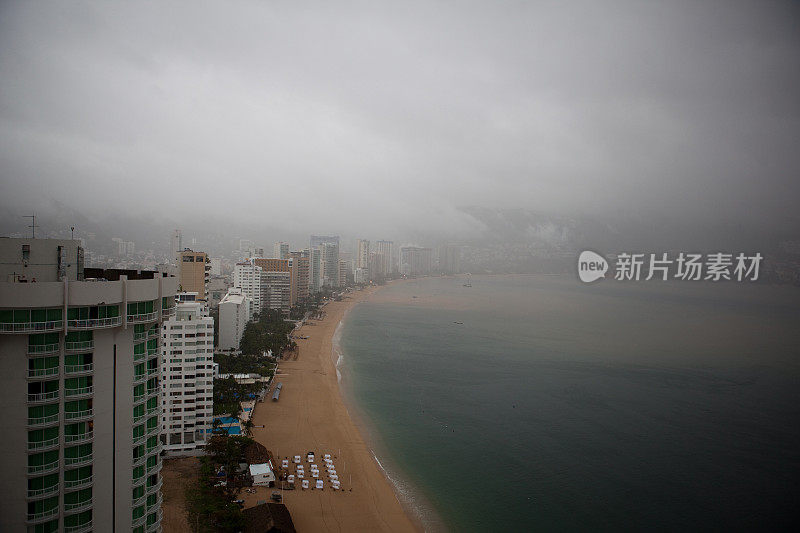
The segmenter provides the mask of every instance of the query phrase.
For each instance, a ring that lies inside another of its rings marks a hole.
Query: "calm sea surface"
[[[371,430],[376,453],[407,496],[427,513],[439,516],[438,527],[456,531],[663,530],[787,529],[796,525],[800,491],[800,292],[796,288],[725,284],[603,282],[587,286],[571,278],[539,276],[472,277],[470,289],[457,278],[428,278],[386,287],[376,301],[360,304],[350,312],[343,327],[340,344],[344,383]]]

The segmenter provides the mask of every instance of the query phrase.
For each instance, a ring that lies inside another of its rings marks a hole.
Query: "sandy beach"
[[[299,353],[296,359],[281,361],[275,381],[283,384],[279,402],[266,400],[255,408],[254,425],[261,426],[253,429],[254,438],[273,452],[278,460],[314,450],[320,458],[323,453],[332,453],[343,490],[334,492],[326,481],[324,490],[304,490],[283,491],[284,502],[290,511],[297,530],[301,532],[334,531],[418,531],[422,528],[410,518],[397,498],[392,485],[378,466],[358,427],[350,415],[340,394],[335,365],[332,357],[333,337],[340,322],[350,308],[371,295],[377,288],[352,293],[343,301],[325,305],[325,318],[303,326],[297,333],[309,339],[298,339]],[[256,494],[242,492],[246,507],[255,505],[256,501],[266,499],[273,489],[259,488]]]

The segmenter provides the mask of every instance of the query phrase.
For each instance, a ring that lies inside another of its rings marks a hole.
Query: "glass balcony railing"
[[[71,375],[86,374],[93,372],[93,364],[91,363],[80,365],[65,365],[65,374]]]
[[[75,388],[71,388],[65,389],[65,396],[70,397],[89,395],[93,394],[93,386],[86,386],[88,387]]]
[[[32,394],[28,394],[28,402],[32,403],[39,402],[43,402],[55,400],[59,398],[59,391],[51,391],[53,392],[38,393]]]
[[[11,323],[0,323],[0,333],[25,333],[48,332],[58,331],[58,330],[63,329],[63,320],[57,320],[55,321],[33,322]]]
[[[53,354],[59,352],[59,346],[58,342],[53,344],[33,345],[28,345],[27,353],[33,355]]]
[[[65,512],[73,514],[79,512],[86,510],[91,507],[93,503],[93,498],[88,499],[80,502],[68,503],[64,503],[63,507]]]
[[[86,463],[90,463],[93,459],[93,454],[91,453],[86,455],[78,457],[68,457],[64,459],[65,466],[69,466],[78,465]]]
[[[59,484],[57,483],[48,487],[33,489],[27,489],[27,498],[33,498],[42,496],[56,492],[59,490]]]
[[[43,378],[51,376],[57,376],[59,373],[59,368],[57,365],[56,367],[36,369],[28,369],[28,378]]]
[[[134,332],[133,336],[133,340],[136,341],[146,340],[148,335],[146,331],[143,331],[139,332]]]
[[[80,525],[68,526],[64,526],[64,533],[85,533],[93,530],[91,519],[85,523]]]
[[[162,520],[163,516],[163,510],[159,508],[156,519],[154,522],[147,526],[147,533],[155,532],[159,530]]]
[[[37,450],[41,450],[49,448],[57,447],[59,444],[59,437],[54,438],[40,441],[28,442],[28,451]]]
[[[59,459],[50,463],[39,465],[28,465],[27,470],[28,474],[38,474],[51,472],[59,469]]]
[[[89,475],[88,477],[76,480],[64,480],[64,486],[65,490],[75,490],[87,487],[93,483],[93,476]]]
[[[134,519],[132,522],[132,528],[136,528],[145,525],[147,517],[147,515],[143,515],[138,518]]]
[[[127,321],[130,323],[137,323],[148,322],[157,320],[159,316],[158,312],[149,312],[151,313],[131,314],[127,314]]]
[[[162,311],[162,317],[166,318],[169,317],[174,316],[176,313],[176,308],[177,307],[173,306],[172,307],[164,308]]]
[[[106,318],[84,319],[72,319],[67,321],[68,328],[77,330],[113,327],[121,325],[123,317],[108,317]]]
[[[81,341],[65,342],[65,351],[72,353],[78,352],[89,351],[93,350],[94,346],[93,340],[89,340],[85,341]]]
[[[55,508],[48,510],[35,513],[28,513],[27,518],[28,522],[37,522],[42,521],[50,517],[58,515],[59,511],[59,507],[57,505]]]
[[[74,420],[92,417],[93,415],[93,409],[86,409],[88,410],[76,411],[69,411],[65,412],[65,420]]]
[[[27,425],[29,427],[35,427],[56,424],[59,422],[59,413],[41,417],[36,417],[28,418]]]
[[[82,434],[70,435],[65,435],[65,443],[69,443],[86,442],[93,440],[93,431],[88,431]]]

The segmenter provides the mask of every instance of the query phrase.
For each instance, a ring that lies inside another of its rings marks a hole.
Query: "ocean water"
[[[459,531],[780,530],[795,526],[800,500],[800,292],[795,288],[737,284],[627,283],[604,282],[586,286],[570,278],[541,276],[473,277],[471,289],[455,278],[429,278],[388,286],[376,300],[359,304],[348,314],[340,335],[342,383],[368,425],[374,450],[407,499],[421,511],[429,528]]]

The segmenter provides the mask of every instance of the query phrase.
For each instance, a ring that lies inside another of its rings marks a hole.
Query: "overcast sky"
[[[549,2],[248,2],[0,2],[0,179],[3,205],[33,206],[43,198],[56,198],[75,208],[143,214],[173,211],[176,218],[199,210],[309,232],[340,232],[376,238],[396,227],[452,229],[462,223],[457,206],[522,207],[553,213],[669,213],[699,222],[736,221],[773,227],[797,226],[800,164],[800,35],[796,2],[569,2]]]

